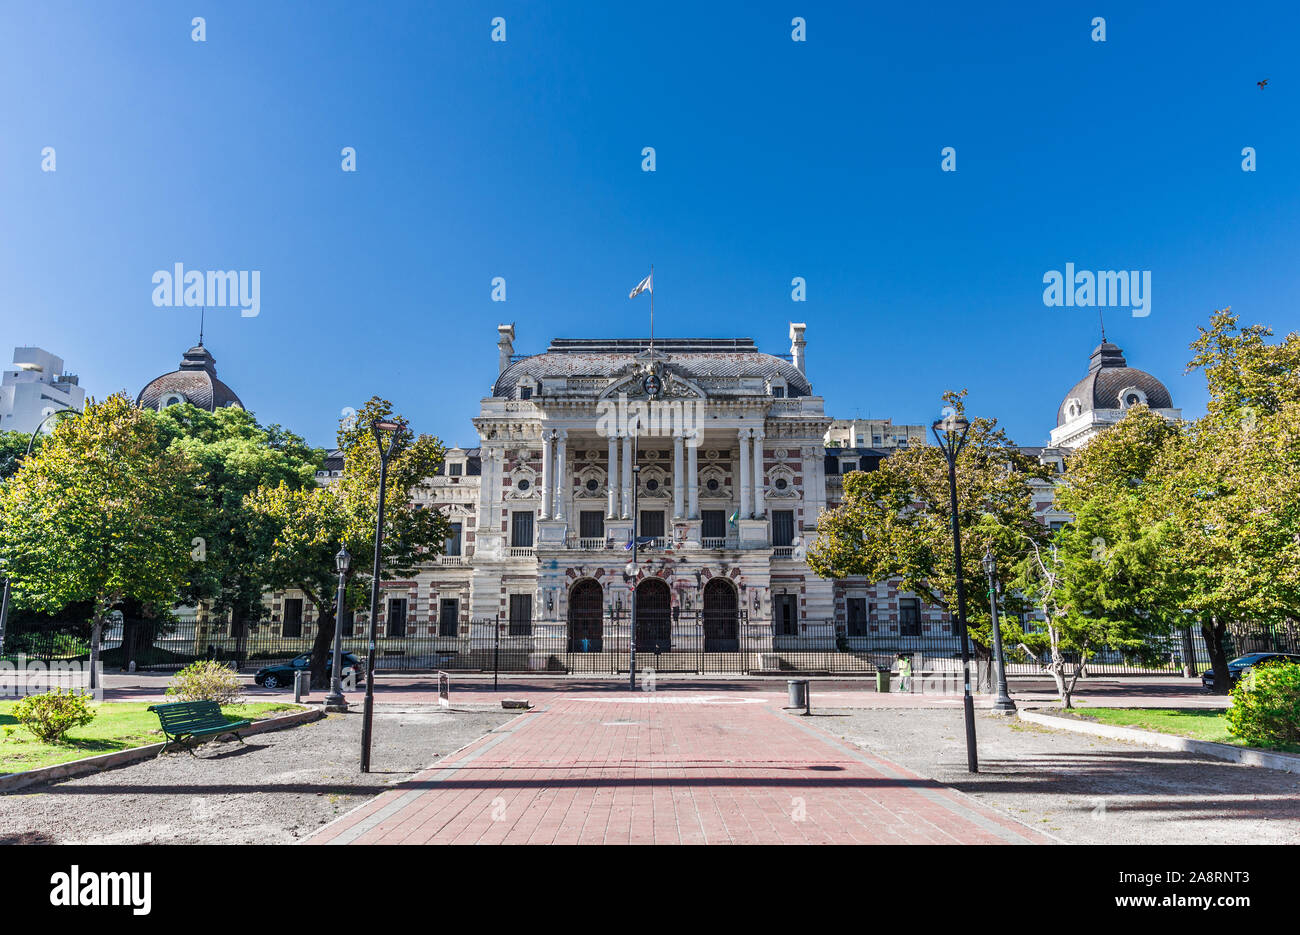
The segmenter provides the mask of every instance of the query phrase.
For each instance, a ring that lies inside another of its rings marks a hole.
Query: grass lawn
[[[64,744],[47,744],[38,740],[12,716],[14,701],[0,702],[0,728],[4,729],[0,741],[0,774],[14,773],[164,741],[157,715],[146,710],[152,702],[107,702],[91,705],[97,715],[90,724],[69,730]],[[287,711],[300,710],[300,706],[286,703],[254,703],[223,706],[222,711],[228,720],[257,720]]]
[[[1111,725],[1143,729],[1201,740],[1241,746],[1249,746],[1229,733],[1223,709],[1155,709],[1133,708],[1090,708],[1085,712],[1075,712],[1075,716]],[[1300,753],[1300,745],[1290,744],[1268,748],[1294,753]]]

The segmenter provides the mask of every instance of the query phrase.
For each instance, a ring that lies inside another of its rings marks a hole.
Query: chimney
[[[806,375],[805,366],[805,352],[806,342],[804,338],[806,323],[792,323],[789,328],[789,334],[791,342],[791,353],[794,365],[800,372]]]
[[[510,359],[514,352],[513,344],[515,335],[514,323],[498,325],[499,373],[504,373],[511,363]]]

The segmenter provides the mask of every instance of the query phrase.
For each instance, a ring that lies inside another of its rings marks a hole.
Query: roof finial
[[[1102,307],[1099,303],[1098,308],[1098,312],[1101,331],[1101,343],[1106,343],[1106,340],[1104,326],[1104,316]]]
[[[200,332],[198,346],[203,347],[204,324],[205,312],[206,310],[204,305],[201,309],[201,315]]]

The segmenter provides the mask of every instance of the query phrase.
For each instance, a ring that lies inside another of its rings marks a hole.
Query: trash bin
[[[808,688],[809,684],[808,680],[788,680],[788,707],[793,708],[808,708]]]
[[[878,669],[876,676],[878,692],[889,693],[891,690],[891,680],[892,674],[889,669]]]
[[[309,671],[301,670],[294,673],[294,698],[295,702],[299,702],[310,694],[310,681],[311,675]]]

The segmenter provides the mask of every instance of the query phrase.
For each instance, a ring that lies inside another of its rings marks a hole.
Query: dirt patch
[[[1300,779],[1298,775],[1129,742],[1061,731],[985,714],[976,714],[980,773],[967,773],[963,722],[961,710],[907,709],[816,710],[805,722],[866,750],[972,795],[984,803],[1072,843],[1179,844],[1300,844]]]
[[[180,844],[185,843],[264,844],[292,843],[392,784],[426,767],[515,716],[498,708],[462,706],[449,711],[426,705],[381,705],[376,708],[371,774],[359,773],[360,713],[336,714],[303,726],[249,737],[244,747],[235,741],[204,744],[194,756],[179,750],[148,761],[86,777],[30,788],[0,797],[0,843]]]

